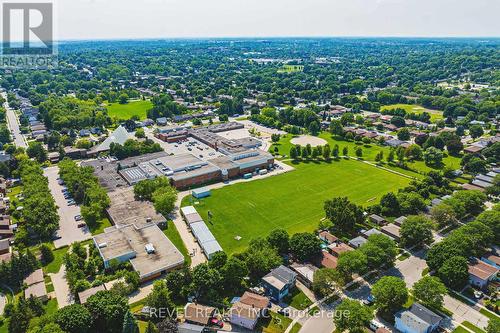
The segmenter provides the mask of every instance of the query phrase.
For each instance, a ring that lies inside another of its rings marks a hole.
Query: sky
[[[56,40],[77,39],[121,39],[205,37],[262,37],[293,36],[297,37],[316,36],[330,37],[343,36],[401,36],[424,37],[500,37],[500,0],[280,0],[56,0]]]

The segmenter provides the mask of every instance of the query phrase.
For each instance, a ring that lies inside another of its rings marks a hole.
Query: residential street
[[[48,179],[49,183],[48,186],[58,208],[58,213],[60,217],[59,226],[57,233],[61,238],[54,241],[55,248],[59,248],[65,246],[77,241],[83,241],[91,238],[92,236],[87,227],[82,228],[78,228],[77,223],[73,217],[80,214],[80,209],[77,205],[69,206],[66,201],[62,192],[62,187],[57,181],[59,169],[57,166],[45,168],[44,174]]]
[[[20,126],[18,118],[15,112],[9,106],[7,101],[3,105],[6,110],[6,114],[8,126],[11,131],[11,134],[13,137],[14,144],[19,147],[27,148],[28,146],[23,134],[22,134],[20,130]],[[6,101],[7,99],[7,95],[4,91],[1,94]]]

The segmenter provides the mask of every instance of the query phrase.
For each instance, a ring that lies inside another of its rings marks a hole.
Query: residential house
[[[354,248],[359,248],[359,247],[367,242],[367,239],[361,236],[358,236],[350,240],[349,241],[349,245],[353,247]]]
[[[429,333],[435,331],[438,327],[440,323],[443,318],[425,307],[418,303],[413,303],[409,309],[398,312],[395,316],[395,328],[399,331],[403,333]]]
[[[328,246],[328,251],[332,254],[337,257],[339,257],[341,253],[342,253],[354,250],[352,247],[346,244],[339,241],[333,243]]]
[[[381,227],[381,232],[396,241],[399,242],[400,238],[400,227],[395,224],[390,223],[388,225]]]
[[[482,261],[497,268],[498,269],[500,269],[500,257],[492,253],[487,253],[489,254],[486,254],[481,257],[481,261]]]
[[[318,236],[321,240],[328,244],[331,244],[339,240],[338,239],[338,238],[329,232],[325,230],[319,233]]]
[[[382,217],[378,215],[374,214],[371,214],[369,217],[369,218],[372,222],[377,224],[378,225],[382,225],[386,223],[386,220]]]
[[[367,238],[372,235],[375,234],[381,234],[383,233],[379,230],[374,228],[371,229],[366,231],[367,230],[361,230],[361,236]]]
[[[405,217],[407,216],[401,216],[399,217],[394,220],[394,224],[401,227],[401,226],[407,218]]]
[[[499,269],[487,263],[477,259],[473,259],[468,265],[469,279],[470,284],[481,289],[486,289],[491,280],[492,281],[496,280]]]
[[[32,296],[38,298],[43,301],[47,300],[48,296],[45,284],[43,270],[40,268],[31,273],[29,276],[24,279],[23,283],[28,286],[24,292],[25,298],[28,298]]]
[[[284,297],[288,295],[290,290],[294,287],[296,282],[297,274],[290,269],[285,266],[281,265],[273,270],[262,278],[262,284],[265,290],[265,294],[275,301],[280,302]]]
[[[229,316],[231,324],[236,325],[252,330],[255,328],[260,317],[264,316],[267,314],[270,303],[269,298],[249,292],[245,292],[241,298],[236,302],[232,306],[229,311],[231,316]]]
[[[298,279],[306,286],[310,288],[312,286],[314,274],[318,269],[318,268],[310,264],[304,264],[294,263],[290,266],[298,275]]]
[[[216,308],[202,305],[195,303],[187,303],[184,309],[184,317],[186,322],[194,324],[201,325],[205,326],[209,324],[210,319],[211,319],[215,316]]]
[[[315,263],[318,267],[335,269],[337,267],[338,263],[338,258],[327,251],[323,249],[321,256],[316,259]]]

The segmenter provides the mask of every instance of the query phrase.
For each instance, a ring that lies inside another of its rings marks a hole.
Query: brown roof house
[[[499,270],[495,267],[480,260],[475,259],[470,262],[468,266],[469,278],[469,283],[474,286],[484,289],[488,286],[489,282],[497,279],[497,275]]]
[[[237,325],[248,329],[253,330],[257,324],[260,317],[266,315],[270,302],[269,298],[249,292],[245,292],[242,297],[238,301],[234,303],[230,310],[230,320],[231,324]]]
[[[328,251],[335,256],[338,257],[341,253],[350,251],[354,250],[352,247],[344,243],[340,242],[336,242],[331,244],[328,246]]]
[[[48,298],[47,291],[45,285],[44,277],[42,269],[38,269],[31,273],[29,276],[24,279],[24,283],[28,286],[24,292],[25,298],[29,298],[31,296],[38,298],[43,301],[46,301]]]
[[[187,303],[184,309],[184,317],[186,322],[194,324],[203,325],[208,325],[210,320],[215,316],[216,308],[194,303]]]
[[[398,242],[399,242],[400,238],[400,227],[395,224],[390,223],[388,225],[381,227],[382,234],[383,233]]]

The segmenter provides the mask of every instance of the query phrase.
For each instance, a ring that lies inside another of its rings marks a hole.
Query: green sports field
[[[139,100],[137,101],[131,101],[126,104],[113,103],[106,106],[108,114],[111,118],[115,118],[119,120],[127,120],[134,116],[138,116],[140,120],[146,119],[147,115],[147,111],[153,107],[152,101],[146,100]]]
[[[212,196],[200,200],[196,208],[204,219],[216,238],[227,253],[232,253],[244,250],[251,239],[260,236],[265,236],[272,230],[280,227],[285,229],[291,234],[298,232],[313,231],[324,216],[323,204],[326,199],[342,196],[347,196],[356,203],[364,206],[376,203],[384,193],[406,186],[410,179],[377,168],[359,161],[343,159],[339,161],[316,163],[312,162],[297,164],[295,170],[285,174],[233,185],[212,191]],[[207,212],[209,210],[213,213],[212,223],[208,222]],[[189,205],[189,198],[185,197],[182,205]],[[242,237],[239,241],[234,238],[238,236]]]
[[[380,108],[383,110],[389,110],[399,108],[403,109],[408,113],[413,113],[420,114],[424,112],[425,112],[429,113],[431,118],[430,117],[431,122],[435,122],[444,118],[443,116],[443,112],[438,110],[434,110],[425,108],[424,107],[419,105],[405,104],[391,104],[393,105],[389,105],[383,106]]]

